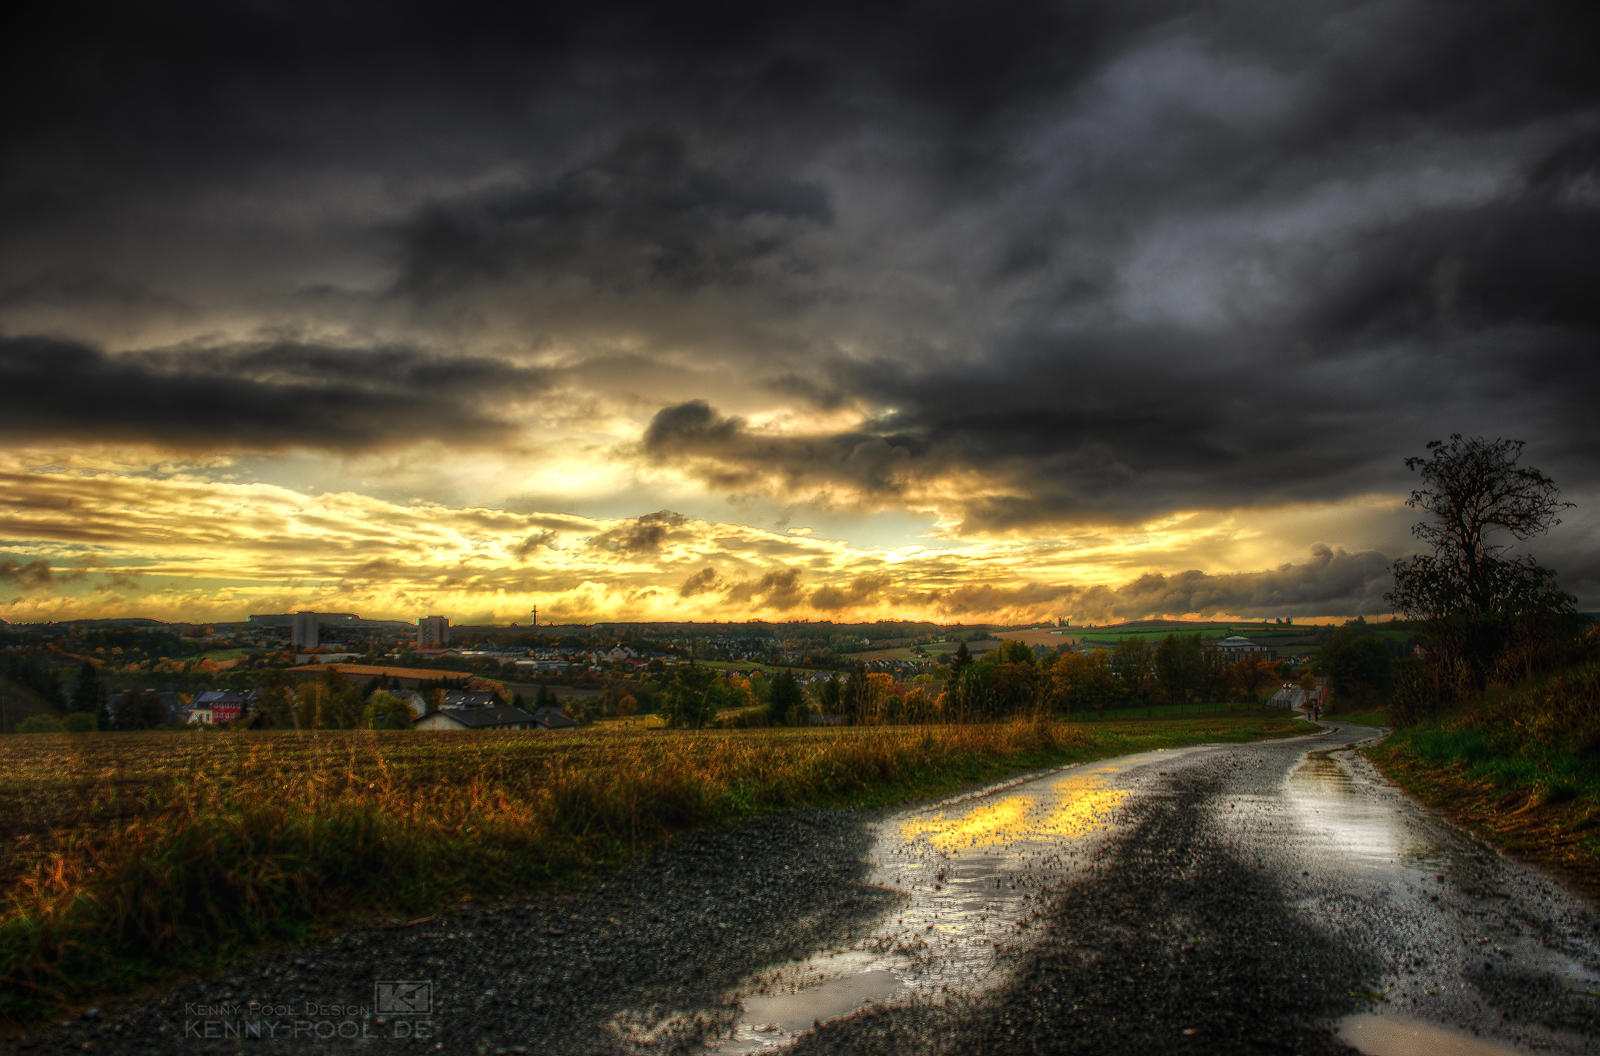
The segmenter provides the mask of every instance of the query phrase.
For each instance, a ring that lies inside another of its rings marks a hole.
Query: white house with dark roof
[[[1271,649],[1247,638],[1240,636],[1231,636],[1212,643],[1214,648],[1221,652],[1226,653],[1239,657],[1255,654],[1272,654]]]
[[[487,707],[496,705],[499,701],[495,692],[453,690],[445,692],[441,707],[449,709]]]
[[[417,721],[413,728],[419,730],[528,730],[540,728],[533,715],[514,707],[503,705],[445,708],[428,715]]]

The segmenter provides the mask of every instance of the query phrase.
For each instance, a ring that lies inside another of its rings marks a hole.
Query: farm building
[[[541,728],[534,716],[518,708],[502,705],[445,708],[424,717],[415,723],[414,728],[420,730],[528,730]]]

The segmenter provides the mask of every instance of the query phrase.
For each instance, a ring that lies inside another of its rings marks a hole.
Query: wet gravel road
[[[1387,787],[1348,745],[1376,732],[1351,726],[1313,738],[1157,752],[1060,771],[891,814],[800,811],[686,839],[642,866],[572,893],[482,905],[400,926],[349,933],[317,948],[279,953],[164,994],[7,1040],[0,1051],[207,1052],[689,1053],[1346,1052],[1600,1052],[1600,917],[1552,881],[1493,853]]]

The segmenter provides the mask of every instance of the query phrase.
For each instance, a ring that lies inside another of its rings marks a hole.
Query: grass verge
[[[1494,692],[1459,713],[1395,733],[1366,753],[1386,776],[1429,805],[1440,808],[1502,848],[1567,875],[1586,894],[1600,897],[1600,665],[1593,664]]]
[[[23,1022],[108,992],[126,991],[182,971],[215,969],[260,944],[306,937],[317,924],[363,914],[432,912],[464,898],[507,893],[626,863],[674,834],[763,812],[815,805],[880,806],[1034,768],[1202,741],[1245,741],[1314,729],[1279,713],[1072,725],[1052,722],[956,727],[730,731],[700,734],[634,731],[499,734],[331,732],[304,734],[223,733],[199,738],[162,733],[15,737],[0,742],[0,989],[0,1017]]]
[[[1326,722],[1354,724],[1378,727],[1393,726],[1386,708],[1381,708],[1357,714],[1334,714],[1322,716],[1322,720]]]

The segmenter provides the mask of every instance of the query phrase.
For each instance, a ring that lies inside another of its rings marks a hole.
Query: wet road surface
[[[1378,1056],[1517,1051],[1600,1052],[1600,927],[1593,909],[1538,873],[1504,859],[1390,789],[1349,746],[1378,732],[1349,726],[1310,738],[1153,752],[1036,776],[875,819],[834,811],[797,812],[687,839],[646,864],[575,893],[479,907],[405,928],[350,933],[333,945],[266,957],[226,978],[195,981],[168,994],[11,1042],[41,1052],[80,1046],[127,1052],[264,1052],[339,1051],[593,1053],[937,1053],[1368,1052]],[[375,980],[429,982],[429,1015],[375,1010]]]
[[[1021,1043],[1037,1051],[1117,1052],[1274,1050],[1391,1052],[1600,1051],[1600,938],[1593,909],[1536,872],[1513,864],[1397,793],[1350,746],[1380,731],[1346,726],[1316,738],[1149,753],[1071,770],[957,802],[888,818],[876,825],[874,881],[909,898],[868,944],[893,953],[859,962],[862,977],[873,977],[872,1010],[799,1036],[795,1051],[889,1052],[909,1043],[927,1051],[1003,1052]],[[773,1047],[806,1023],[805,965],[762,979],[728,1053]]]

